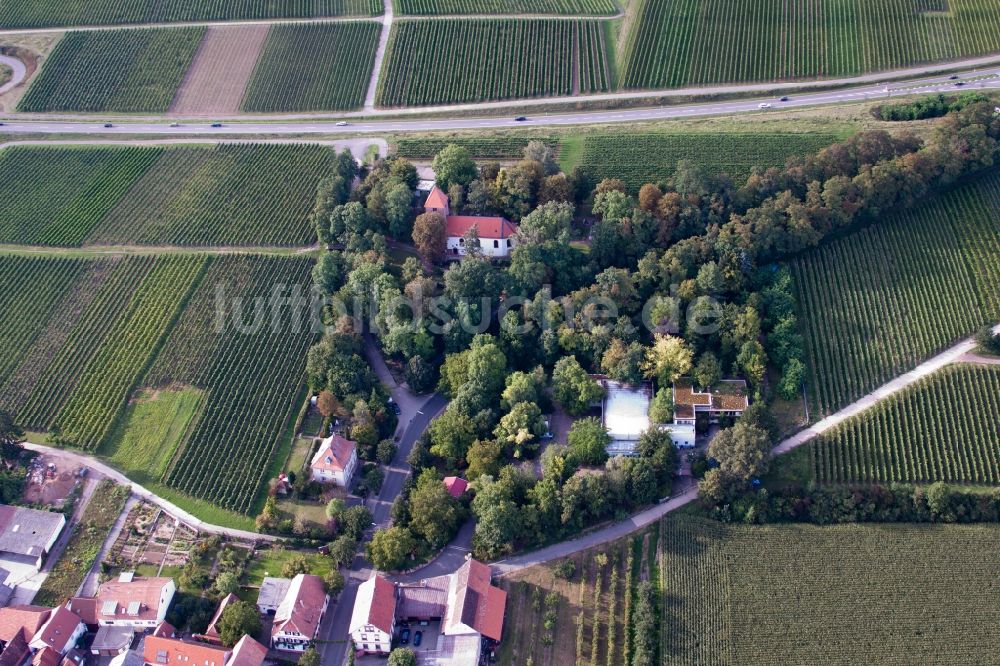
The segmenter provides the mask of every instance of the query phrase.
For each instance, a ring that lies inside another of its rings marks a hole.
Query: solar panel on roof
[[[127,614],[131,616],[138,616],[141,606],[141,602],[137,601],[132,601],[128,603]]]
[[[117,610],[117,602],[112,600],[103,602],[101,612],[102,615],[114,615]]]

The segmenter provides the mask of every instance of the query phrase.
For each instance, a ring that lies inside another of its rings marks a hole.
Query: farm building
[[[0,565],[9,570],[21,569],[26,565],[34,568],[36,572],[40,569],[46,556],[58,538],[66,522],[64,514],[6,505],[0,505]]]
[[[445,666],[456,666],[479,663],[483,648],[495,645],[501,641],[506,603],[506,592],[492,585],[490,567],[470,558],[459,570],[450,575],[429,578],[413,584],[396,584],[376,575],[360,587],[353,612],[350,635],[362,651],[373,653],[387,653],[396,627],[402,622],[441,623],[435,644],[429,644],[419,653],[424,662]]]
[[[451,256],[464,256],[468,253],[465,244],[465,235],[474,228],[480,242],[480,249],[483,256],[494,258],[508,258],[515,244],[516,225],[502,217],[451,215],[449,197],[436,185],[431,191],[425,204],[425,212],[441,214],[446,220],[447,254]]]
[[[335,434],[323,440],[310,463],[311,475],[313,480],[322,483],[334,483],[343,487],[348,487],[358,462],[356,443],[339,435]]]
[[[747,385],[744,380],[730,379],[720,381],[716,386],[704,391],[698,390],[692,378],[679,378],[673,387],[674,424],[695,426],[697,413],[706,413],[710,423],[717,422],[721,416],[738,417],[748,408]]]
[[[303,651],[318,633],[320,624],[329,604],[329,597],[326,593],[323,581],[318,575],[300,574],[292,578],[285,595],[275,612],[271,633],[271,647],[276,650],[291,651]]]

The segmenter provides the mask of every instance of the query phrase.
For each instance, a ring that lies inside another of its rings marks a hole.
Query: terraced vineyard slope
[[[363,105],[374,63],[381,26],[373,22],[353,22],[340,24],[276,25],[272,27],[244,96],[242,107],[246,112],[296,112],[358,109]]]
[[[837,135],[820,133],[798,134],[760,133],[677,134],[619,134],[593,135],[582,138],[583,146],[579,160],[574,160],[572,167],[578,166],[600,180],[606,178],[619,178],[635,192],[644,184],[662,182],[671,176],[681,160],[703,167],[710,174],[726,173],[738,184],[744,183],[753,166],[770,167],[782,167],[788,157],[809,154],[833,143],[838,139]]]
[[[937,482],[987,484],[1000,484],[1000,366],[959,365],[947,368],[883,402],[820,438],[810,445],[815,479],[821,482],[846,483]]]
[[[499,15],[520,14],[591,15],[612,15],[618,12],[618,8],[613,0],[394,0],[396,11],[401,14],[418,15],[454,15],[495,14]]]
[[[979,664],[1000,633],[990,618],[1000,611],[1000,603],[993,589],[1000,572],[994,552],[1000,537],[997,525],[960,526],[956,525],[726,526],[709,520],[679,516],[663,521],[662,591],[663,664],[669,664],[943,663]]]
[[[13,147],[0,152],[0,170],[11,175],[0,182],[0,243],[72,247],[83,245],[282,246],[304,246],[314,241],[314,231],[306,220],[314,200],[316,183],[332,168],[335,152],[323,146],[264,144],[225,144],[208,147]]]
[[[58,44],[43,66],[41,72],[18,105],[18,110],[28,112],[62,111],[91,112],[155,113],[167,111],[203,37],[204,28],[137,29],[69,32]]]
[[[988,53],[1000,50],[1000,7],[992,0],[853,0],[788,3],[781,0],[643,0],[627,44],[622,79],[625,88],[662,88],[701,84],[842,76]]]
[[[347,15],[372,16],[382,13],[382,3],[378,0],[164,0],[89,0],[85,2],[66,2],[62,0],[0,0],[0,25],[9,28],[33,28],[57,26],[109,25],[147,23],[326,17]]]
[[[1000,170],[994,169],[989,174],[900,215],[812,251],[791,262],[810,368],[808,383],[815,409],[820,414],[832,412],[906,371],[983,325],[1000,321],[1000,229],[996,221],[1000,215]]]
[[[494,20],[405,21],[396,24],[391,35],[376,102],[382,106],[425,105],[484,101],[606,91],[610,84],[603,30],[600,21],[511,19]]]

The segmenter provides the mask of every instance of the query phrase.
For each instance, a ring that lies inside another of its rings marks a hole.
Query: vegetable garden
[[[815,478],[821,482],[848,483],[935,482],[989,484],[1000,484],[1000,367],[960,365],[947,368],[883,402],[815,441],[810,447]]]
[[[614,15],[619,11],[613,0],[394,0],[396,11],[401,14],[419,15],[524,14],[583,15]]]
[[[682,514],[663,520],[663,664],[980,663],[1000,634],[991,618],[1000,612],[1000,603],[993,589],[1000,573],[994,554],[999,533],[996,525],[844,525],[821,527],[805,525],[731,526]]]
[[[163,1],[145,0],[89,0],[83,3],[60,0],[0,0],[0,24],[7,28],[35,28],[57,26],[106,25],[150,23],[327,17],[347,15],[374,16],[382,13],[382,3],[378,0],[170,0]]]
[[[510,19],[493,20],[403,21],[393,27],[376,101],[382,106],[425,105],[535,97],[606,91],[610,82],[602,26],[599,21]]]
[[[355,109],[363,105],[373,67],[381,27],[377,22],[361,22],[289,25],[276,25],[272,27],[245,94],[242,107],[245,112],[299,112]]]
[[[204,28],[185,28],[105,30],[71,32],[61,39],[18,106],[18,111],[31,112],[53,111],[151,113],[167,111],[203,37]]]
[[[791,4],[778,0],[642,0],[635,26],[626,41],[622,79],[626,88],[662,88],[696,84],[843,76],[988,53],[1000,49],[1000,12],[994,0],[948,0],[946,11],[914,0],[847,0],[843,2],[811,1]]]
[[[583,146],[582,155],[578,164],[564,164],[564,169],[578,166],[598,179],[611,178],[622,179],[631,190],[636,191],[644,184],[664,181],[672,175],[679,161],[684,160],[705,168],[710,174],[727,173],[737,185],[743,183],[753,167],[783,167],[787,158],[814,152],[837,141],[837,135],[817,133],[799,134],[761,133],[671,134],[621,134],[588,135],[582,138]]]
[[[302,246],[314,241],[314,230],[306,219],[313,203],[316,183],[331,169],[336,153],[322,146],[263,144],[226,144],[213,147],[109,147],[89,148],[16,147],[0,151],[0,170],[11,175],[0,183],[0,243],[71,247],[119,244],[205,246]]]
[[[988,323],[1000,322],[1000,230],[995,222],[1000,205],[1000,169],[894,218],[812,251],[791,262],[809,361],[811,397],[818,413],[829,413],[916,366],[921,361]]]

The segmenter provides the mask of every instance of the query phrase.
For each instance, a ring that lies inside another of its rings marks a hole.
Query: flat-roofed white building
[[[627,384],[599,376],[593,376],[605,388],[605,394],[601,404],[602,412],[602,422],[611,438],[611,442],[606,449],[609,456],[625,455],[630,456],[637,455],[637,442],[642,433],[650,428],[649,408],[652,398],[652,390],[649,383]]]

